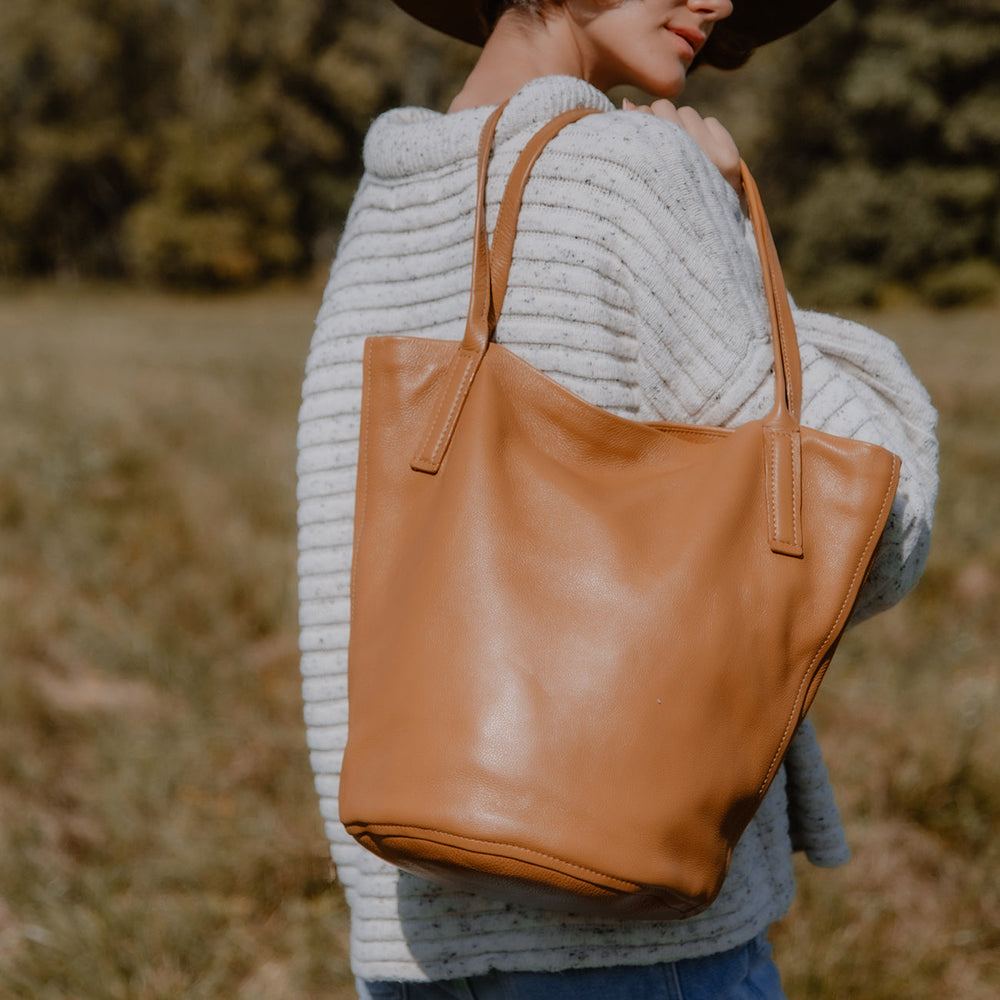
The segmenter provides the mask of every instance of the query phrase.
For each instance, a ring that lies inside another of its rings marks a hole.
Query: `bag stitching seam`
[[[400,831],[401,835],[407,831],[412,831],[446,836],[460,841],[487,846],[516,849],[528,855],[553,861],[570,868],[596,876],[618,884],[636,889],[644,888],[643,884],[629,881],[586,866],[567,861],[559,857],[516,844],[502,841],[493,841],[461,835],[438,829],[392,824],[371,824],[368,828],[372,830],[389,831]]]
[[[431,465],[439,466],[442,459],[442,444],[447,435],[457,409],[461,404],[468,384],[471,380],[473,372],[472,367],[477,358],[466,348],[461,346],[455,356],[456,361],[463,351],[468,355],[465,362],[465,370],[452,397],[452,404],[445,418],[441,422],[441,413],[448,397],[447,382],[436,406],[432,421],[418,460]],[[440,425],[440,431],[432,449],[429,447],[435,429]]]
[[[796,693],[795,704],[799,701],[803,688],[811,679],[813,670],[821,655],[822,650],[835,632],[842,617],[859,572],[865,560],[864,553],[868,551],[890,497],[895,494],[894,483],[897,477],[893,474],[885,491],[876,521],[867,539],[862,555],[855,568],[847,593],[844,598],[835,621],[822,641],[807,670],[803,675]],[[788,719],[781,739],[757,793],[759,797],[773,776],[777,762],[782,755],[782,749],[786,743],[796,712],[793,710]]]

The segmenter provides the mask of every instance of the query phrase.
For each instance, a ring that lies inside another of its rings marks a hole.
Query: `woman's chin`
[[[680,96],[685,88],[687,80],[685,68],[678,66],[672,68],[668,71],[645,74],[633,74],[631,78],[625,82],[656,98],[661,98],[672,100]]]
[[[686,84],[686,78],[679,81],[672,81],[668,83],[650,81],[640,84],[636,84],[641,90],[657,99],[665,99],[673,101],[682,94]]]

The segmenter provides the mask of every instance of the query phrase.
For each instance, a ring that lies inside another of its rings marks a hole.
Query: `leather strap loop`
[[[804,552],[801,531],[801,505],[802,501],[800,412],[802,392],[801,364],[797,338],[783,275],[758,188],[745,162],[741,160],[740,166],[744,192],[757,243],[770,319],[774,355],[775,401],[774,408],[764,424],[766,493],[768,505],[769,544],[773,552],[800,558]]]

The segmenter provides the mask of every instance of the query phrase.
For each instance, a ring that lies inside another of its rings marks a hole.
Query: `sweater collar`
[[[365,140],[364,164],[367,171],[385,179],[409,177],[416,173],[447,169],[463,159],[475,157],[479,134],[492,108],[479,107],[447,115],[417,106],[392,110],[380,116],[373,124]],[[550,76],[531,81],[512,97],[498,125],[496,141],[498,145],[523,131],[534,131],[557,114],[578,107],[591,107],[608,112],[614,107],[606,96],[584,80],[568,76]]]

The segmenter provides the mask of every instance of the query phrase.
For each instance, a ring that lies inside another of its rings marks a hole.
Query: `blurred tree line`
[[[240,285],[309,268],[320,240],[343,218],[356,183],[364,135],[375,114],[400,103],[440,104],[471,55],[439,41],[389,4],[363,0],[2,0],[0,7],[0,275],[68,273],[131,278],[181,285]]]
[[[420,27],[385,0],[3,0],[0,10],[0,275],[21,276],[67,273],[199,286],[247,285],[280,274],[304,272],[328,253],[357,181],[364,135],[374,115],[399,103],[445,107],[476,53]],[[992,295],[1000,280],[1000,0],[842,0],[800,35],[765,49],[734,75],[700,70],[692,85],[692,99],[731,125],[760,179],[791,280],[802,298],[817,301],[876,301],[887,286],[904,286],[941,305]]]
[[[927,301],[944,306],[992,296],[1000,283],[1000,0],[854,0],[834,5],[812,29],[801,34],[788,75],[771,104],[770,129],[762,144],[760,172],[766,182],[782,253],[798,283],[818,300],[875,302],[887,282],[914,289]]]

